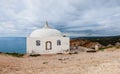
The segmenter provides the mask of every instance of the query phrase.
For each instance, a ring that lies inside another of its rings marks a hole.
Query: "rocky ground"
[[[89,52],[90,53],[83,52],[76,54],[71,54],[73,55],[68,54],[60,55],[62,54],[56,55],[47,55],[35,57],[31,57],[25,56],[20,58],[16,57],[8,56],[10,55],[0,54],[0,74],[120,74],[120,49],[114,49],[116,50],[108,49],[110,51],[103,51],[93,52],[95,53]]]

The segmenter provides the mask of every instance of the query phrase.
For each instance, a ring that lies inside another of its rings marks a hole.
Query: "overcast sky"
[[[41,28],[45,23],[47,21],[48,21],[50,26],[59,30],[65,34],[69,35],[70,36],[101,36],[116,35],[120,35],[120,0],[0,0],[0,36],[28,36],[33,30]]]

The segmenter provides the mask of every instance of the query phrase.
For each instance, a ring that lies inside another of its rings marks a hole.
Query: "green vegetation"
[[[105,48],[101,48],[98,50],[103,51],[105,50]]]
[[[23,57],[24,55],[25,54],[13,53],[8,53],[0,52],[0,54],[11,55],[9,56],[19,57]]]
[[[120,48],[120,45],[118,45],[116,46],[114,47],[118,49]]]
[[[72,39],[76,39],[80,40],[78,39],[83,40],[88,40],[93,42],[97,42],[105,46],[109,45],[110,44],[115,45],[115,43],[120,42],[120,36],[111,36],[107,37],[84,37],[74,38]]]
[[[22,57],[26,54],[14,53],[16,52],[12,53],[8,53],[0,52],[0,54],[11,55],[9,56],[18,57]],[[40,54],[30,54],[29,56],[33,57],[42,56]]]
[[[6,53],[4,54],[10,55],[16,57],[23,57],[24,55],[25,54],[13,53]]]
[[[29,56],[33,57],[42,56],[40,54],[30,54]]]
[[[70,55],[74,54],[78,54],[78,52],[71,52],[69,53]]]
[[[104,51],[104,50],[109,48],[113,48],[115,46],[107,46],[109,47],[101,48],[98,50]]]

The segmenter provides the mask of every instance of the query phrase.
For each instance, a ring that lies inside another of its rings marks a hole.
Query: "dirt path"
[[[107,51],[103,52],[89,53],[83,53],[68,55],[56,55],[46,56],[32,57],[28,57],[18,58],[10,56],[4,55],[0,55],[0,74],[120,74],[120,52],[116,51]]]

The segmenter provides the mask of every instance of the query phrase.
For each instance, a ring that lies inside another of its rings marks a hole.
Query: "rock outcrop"
[[[71,45],[72,49],[74,48],[78,48],[80,46],[93,49],[95,48],[95,45],[97,45],[101,48],[104,46],[97,42],[94,42],[86,40],[79,40],[75,39],[77,40],[71,40],[70,43],[70,47]]]

